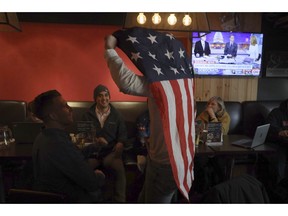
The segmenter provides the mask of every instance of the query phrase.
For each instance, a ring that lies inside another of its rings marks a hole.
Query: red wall
[[[62,24],[21,23],[22,32],[0,32],[0,100],[21,100],[30,101],[41,92],[52,89],[56,89],[61,92],[64,98],[68,101],[88,101],[93,100],[93,89],[99,84],[104,84],[110,89],[112,101],[145,101],[147,98],[126,95],[120,92],[111,77],[108,68],[104,59],[104,39],[105,35],[110,34],[122,27],[114,26],[80,25]],[[125,61],[130,69],[137,70],[134,66],[122,52],[118,50],[121,56]]]

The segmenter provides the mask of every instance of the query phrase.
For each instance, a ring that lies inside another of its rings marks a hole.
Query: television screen
[[[261,75],[262,52],[263,48],[263,34],[261,33],[228,32],[220,31],[213,31],[209,32],[192,32],[192,62],[194,69],[195,75],[204,76],[240,76],[257,77]]]

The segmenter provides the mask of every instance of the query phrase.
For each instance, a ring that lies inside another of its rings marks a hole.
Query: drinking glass
[[[14,140],[12,136],[12,132],[11,132],[10,128],[7,127],[9,126],[1,126],[0,129],[0,149],[4,149],[8,147],[9,147],[10,143],[12,143]]]

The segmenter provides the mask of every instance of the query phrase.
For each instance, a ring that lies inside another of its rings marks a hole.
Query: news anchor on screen
[[[229,40],[230,40],[229,42],[225,44],[224,55],[228,56],[226,57],[229,58],[233,58],[231,57],[235,58],[237,56],[237,52],[238,46],[234,41],[235,37],[234,39],[234,35],[230,35]]]
[[[196,57],[198,57],[209,56],[211,53],[210,46],[208,42],[206,40],[206,33],[200,33],[200,40],[195,43],[194,53]]]

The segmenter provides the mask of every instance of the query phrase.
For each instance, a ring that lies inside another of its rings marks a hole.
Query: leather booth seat
[[[228,134],[243,134],[252,137],[254,134],[257,127],[258,126],[266,123],[266,120],[269,114],[272,110],[280,105],[281,101],[250,101],[238,102],[226,101],[225,104],[226,109],[229,114],[231,118],[230,128]],[[201,102],[197,102],[197,114],[200,114],[205,108],[207,102],[199,101]]]
[[[269,113],[275,108],[280,105],[281,101],[246,101],[242,102],[230,101],[226,101],[225,104],[226,109],[230,116],[231,120],[229,134],[244,134],[249,136],[253,135],[257,127],[258,126],[265,123]],[[147,110],[147,101],[129,102],[114,102],[114,101],[110,103],[120,112],[126,123],[127,128],[128,132],[128,138],[133,138],[136,134],[136,121],[139,115]],[[72,107],[73,111],[74,121],[81,121],[83,115],[89,108],[93,103],[92,101],[71,101],[67,103]],[[197,116],[204,110],[207,103],[206,101],[199,101],[196,103],[197,109]]]
[[[25,101],[7,100],[0,100],[0,125],[6,125],[11,128],[13,122],[18,122],[25,121],[26,117],[27,107],[26,109],[27,105]]]
[[[253,135],[258,125],[264,124],[269,113],[272,109],[278,107],[281,101],[249,101],[239,102],[227,101],[225,104],[227,111],[230,115],[231,119],[229,134],[244,134],[249,136]],[[128,138],[132,138],[136,136],[136,121],[139,115],[147,110],[147,101],[121,102],[117,102],[113,101],[112,104],[122,115],[126,123],[128,134]],[[11,126],[13,122],[18,122],[25,121],[27,113],[27,102],[23,101],[4,100],[0,100],[0,124]],[[82,121],[82,116],[89,108],[93,103],[93,101],[69,101],[68,104],[72,107],[73,111],[74,121]],[[207,101],[197,101],[197,114],[200,114],[205,108]]]
[[[243,103],[242,101],[242,106],[243,124],[242,122],[243,134],[244,134],[248,136],[253,136],[255,131],[257,127],[258,126],[263,124],[266,123],[266,120],[269,114],[272,110],[280,105],[281,101],[244,101]]]
[[[142,101],[144,102],[111,102],[111,103],[120,113],[125,121],[127,129],[128,137],[128,138],[132,138],[135,137],[136,131],[136,121],[138,117],[141,114],[147,110],[147,102]],[[72,108],[73,112],[73,117],[75,122],[77,121],[81,121],[82,119],[83,114],[92,106],[93,102],[94,101],[69,101],[68,104]]]
[[[229,133],[227,134],[241,134],[242,132],[242,107],[240,102],[236,102],[228,101],[230,102],[225,102],[225,105],[226,109],[230,116],[231,120],[230,124]],[[197,109],[197,115],[199,115],[205,109],[207,102],[206,102],[201,101],[196,103]]]

